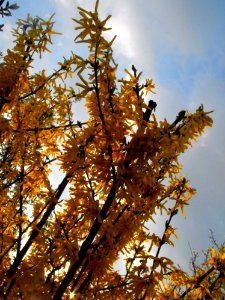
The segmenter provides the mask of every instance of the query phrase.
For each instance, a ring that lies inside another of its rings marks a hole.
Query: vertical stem
[[[42,218],[38,223],[34,229],[32,231],[30,236],[28,240],[24,246],[15,259],[13,263],[9,269],[6,274],[8,278],[11,278],[15,273],[17,269],[27,252],[30,248],[36,238],[48,219],[50,215],[54,209],[57,203],[57,201],[60,198],[68,183],[68,179],[72,176],[67,174],[59,185],[57,190],[55,194],[55,201],[52,201],[49,205]]]
[[[54,297],[53,295],[53,300],[60,300],[63,295],[63,294],[69,285],[77,271],[81,265],[90,247],[100,228],[102,223],[106,218],[109,210],[116,195],[116,194],[118,187],[118,182],[117,180],[113,182],[113,183],[107,198],[100,213],[100,218],[96,218],[92,226],[86,239],[83,243],[79,251],[78,256],[78,260],[74,262],[74,263],[71,267],[67,273],[56,291]]]

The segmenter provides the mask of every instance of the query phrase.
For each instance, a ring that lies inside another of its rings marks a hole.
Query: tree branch
[[[107,215],[108,212],[111,206],[116,195],[116,194],[119,184],[118,180],[117,180],[113,182],[113,183],[107,198],[100,213],[100,218],[96,218],[85,241],[83,243],[79,251],[78,256],[78,260],[74,262],[74,263],[71,267],[67,273],[56,291],[54,297],[53,295],[53,300],[60,300],[62,296],[66,289],[69,285],[78,269],[81,265],[89,249],[101,226],[102,222],[106,219]]]
[[[60,198],[68,183],[68,179],[72,176],[68,174],[67,174],[59,185],[54,197],[54,201],[52,201],[41,219],[36,226],[32,231],[30,237],[22,249],[17,256],[13,263],[9,269],[6,274],[8,278],[11,278],[15,273],[18,267],[35,239],[36,238],[48,219],[50,215],[54,209],[57,203],[57,201]]]

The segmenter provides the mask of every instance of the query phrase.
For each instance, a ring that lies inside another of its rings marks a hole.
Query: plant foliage
[[[222,299],[225,281],[224,276],[225,256],[223,247],[211,249],[207,262],[196,270],[192,277],[179,268],[167,257],[162,257],[160,253],[162,246],[172,245],[176,232],[172,224],[174,216],[181,211],[185,215],[185,207],[195,191],[180,173],[181,168],[178,158],[204,130],[212,125],[212,119],[202,106],[193,113],[180,111],[172,124],[165,120],[158,122],[154,114],[156,103],[152,100],[145,101],[155,91],[152,79],[143,80],[135,66],[125,72],[125,78],[116,79],[117,65],[113,58],[112,44],[114,39],[109,42],[105,37],[108,17],[102,21],[98,14],[98,0],[93,11],[87,11],[79,7],[80,19],[76,20],[78,33],[76,41],[87,45],[90,54],[86,59],[75,54],[59,63],[59,68],[49,75],[45,70],[35,73],[31,68],[36,56],[41,57],[48,49],[54,31],[52,17],[48,20],[28,17],[25,21],[19,20],[14,31],[15,41],[14,48],[8,51],[0,68],[0,259],[0,287],[1,299],[201,299]],[[151,224],[159,212],[164,213],[167,217],[163,234],[159,236],[151,230]],[[74,113],[80,100],[84,101],[89,115],[86,122],[74,121]],[[61,182],[55,189],[49,173],[56,168],[60,169],[56,173]],[[115,271],[114,264],[120,258],[125,272]],[[74,82],[73,86],[66,84],[68,75]]]

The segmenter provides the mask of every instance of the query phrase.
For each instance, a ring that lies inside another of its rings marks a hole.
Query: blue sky
[[[214,231],[216,239],[221,243],[225,238],[225,103],[225,0],[108,0],[100,0],[100,14],[104,17],[110,13],[112,17],[108,25],[113,28],[109,35],[117,35],[114,47],[115,58],[119,64],[119,76],[123,76],[123,69],[134,64],[138,70],[143,70],[143,77],[153,78],[156,85],[156,95],[151,98],[158,103],[156,115],[160,119],[165,117],[172,122],[179,111],[183,109],[193,111],[203,103],[206,110],[214,110],[213,116],[214,122],[213,128],[207,129],[205,134],[181,158],[184,167],[183,172],[191,181],[192,186],[197,187],[198,193],[192,200],[191,204],[187,209],[187,216],[186,220],[176,217],[176,225],[180,238],[174,250],[166,250],[175,258],[177,262],[186,267],[190,252],[188,242],[194,249],[201,250],[209,245],[209,228]],[[14,12],[13,17],[5,19],[5,31],[0,34],[1,49],[6,50],[11,44],[10,31],[16,18],[25,18],[27,13],[45,18],[55,12],[56,29],[64,34],[56,37],[52,55],[48,53],[39,66],[51,70],[62,56],[70,53],[70,49],[81,53],[79,46],[74,44],[75,33],[73,29],[75,25],[71,18],[77,16],[76,6],[82,6],[90,9],[94,7],[94,0],[14,0],[20,5],[20,9]]]

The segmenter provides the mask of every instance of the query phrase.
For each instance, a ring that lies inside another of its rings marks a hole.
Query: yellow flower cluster
[[[224,290],[224,249],[219,251],[211,250],[211,259],[192,277],[178,269],[168,257],[161,256],[161,248],[166,245],[173,245],[176,231],[172,224],[173,217],[181,211],[185,217],[184,207],[196,192],[180,174],[181,168],[178,158],[204,130],[212,125],[212,120],[202,106],[193,114],[181,111],[171,124],[165,120],[158,122],[154,114],[156,103],[152,100],[146,103],[146,94],[155,92],[152,78],[142,82],[141,75],[133,65],[131,70],[125,70],[125,79],[116,79],[117,65],[113,58],[112,41],[107,41],[103,33],[110,28],[105,25],[110,16],[101,21],[98,14],[99,1],[97,1],[93,12],[79,8],[80,19],[76,20],[78,33],[76,41],[87,45],[90,54],[85,59],[75,54],[59,63],[59,69],[49,75],[45,70],[31,74],[30,69],[36,53],[41,57],[47,50],[54,30],[52,18],[46,21],[40,18],[19,20],[15,32],[15,47],[4,57],[4,65],[0,66],[0,179],[0,258],[1,262],[0,277],[0,287],[3,298],[16,299],[23,296],[34,300],[38,293],[39,299],[70,299],[203,299],[206,295],[218,299]],[[75,121],[74,116],[79,110],[78,100],[84,101],[89,114],[85,122]],[[165,216],[165,227],[161,235],[155,233],[151,226],[159,213]],[[122,255],[124,273],[118,272],[113,266]],[[77,82],[68,88],[67,77]]]

